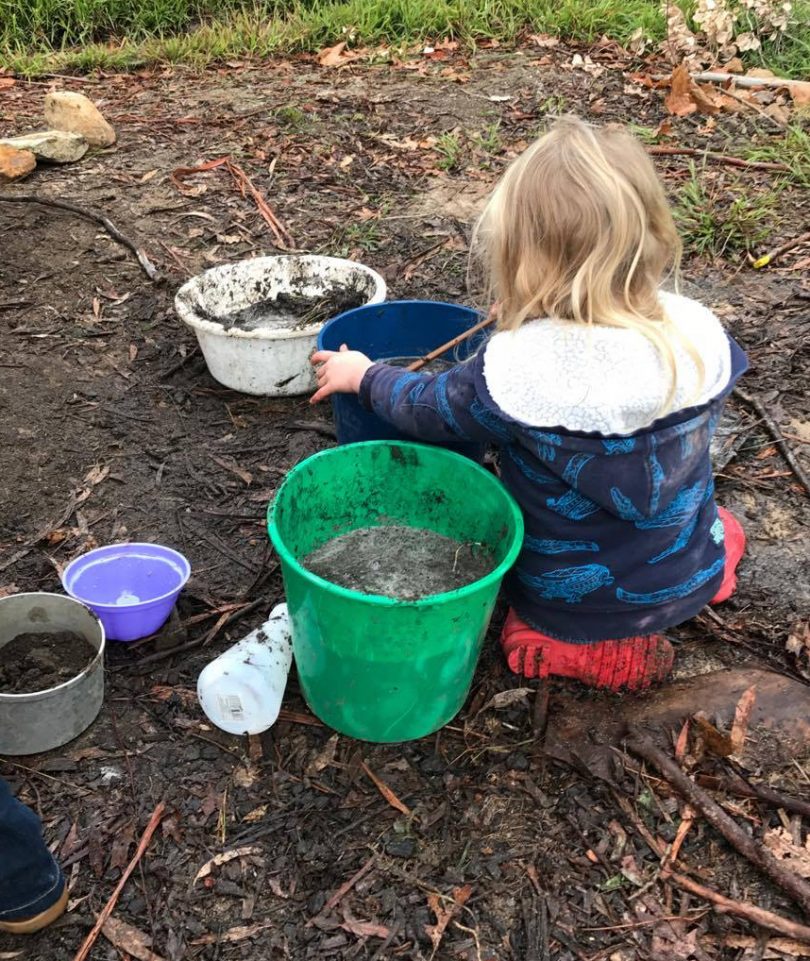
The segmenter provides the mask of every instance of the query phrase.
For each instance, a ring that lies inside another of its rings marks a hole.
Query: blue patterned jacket
[[[360,391],[360,403],[405,433],[428,442],[480,441],[493,443],[501,449],[501,479],[523,509],[526,531],[522,553],[503,584],[507,599],[524,621],[553,637],[580,643],[652,633],[681,623],[698,613],[716,592],[722,579],[725,558],[722,524],[717,515],[709,447],[726,399],[748,362],[742,350],[731,338],[731,377],[725,389],[706,404],[676,412],[631,435],[619,437],[528,426],[504,413],[492,400],[483,373],[483,352],[439,375],[410,373],[378,363],[365,374]]]

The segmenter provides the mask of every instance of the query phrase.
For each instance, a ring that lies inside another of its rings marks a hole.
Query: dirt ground
[[[194,568],[170,632],[144,643],[109,646],[106,702],[99,720],[80,739],[49,755],[0,761],[0,771],[39,813],[70,880],[71,911],[36,939],[0,938],[0,958],[71,959],[119,879],[154,808],[163,801],[168,812],[113,913],[118,921],[90,952],[91,959],[418,959],[608,961],[794,957],[800,952],[684,891],[661,868],[661,855],[685,822],[683,804],[663,779],[618,746],[623,719],[644,725],[670,750],[683,718],[701,709],[722,730],[749,684],[759,689],[743,758],[731,762],[694,735],[683,760],[712,787],[734,766],[751,780],[798,798],[810,785],[810,663],[801,651],[810,603],[808,499],[756,410],[736,396],[729,406],[718,498],[744,519],[750,541],[734,600],[673,632],[679,648],[676,684],[643,699],[596,697],[574,686],[553,686],[546,731],[536,685],[509,675],[496,648],[497,617],[465,711],[434,737],[391,749],[334,737],[309,713],[292,676],[281,720],[263,737],[243,742],[205,724],[194,693],[201,666],[261,621],[283,594],[265,529],[265,507],[289,468],[332,441],[329,409],[233,393],[211,379],[191,333],[173,315],[172,296],[182,280],[211,265],[279,250],[267,225],[222,168],[174,182],[171,172],[229,155],[245,169],[301,250],[356,257],[384,274],[392,296],[473,302],[465,283],[470,222],[487,188],[553,110],[656,128],[666,116],[660,95],[627,82],[622,55],[606,44],[590,53],[599,70],[576,69],[566,48],[482,52],[474,63],[428,60],[416,70],[387,67],[322,70],[304,60],[248,67],[236,63],[201,75],[178,70],[53,83],[94,97],[120,133],[118,145],[69,168],[43,168],[4,196],[35,192],[101,210],[148,252],[166,279],[155,285],[99,225],[46,206],[0,203],[0,592],[59,589],[58,571],[91,546],[122,540],[156,540],[184,551]],[[766,273],[733,262],[686,261],[685,287],[715,309],[751,357],[743,390],[761,400],[807,469],[810,416],[807,382],[810,287],[790,256]],[[796,907],[698,816],[682,843],[678,869],[723,894],[798,919]],[[803,847],[808,820],[727,789],[713,795],[758,838],[778,830]],[[734,152],[734,145],[778,135],[737,113],[708,126],[700,116],[678,120],[678,142]],[[38,127],[45,86],[21,83],[1,94],[0,135]],[[808,220],[808,198],[797,189],[782,193],[773,247]],[[768,174],[711,165],[704,175],[725,190],[757,191]],[[688,175],[686,158],[665,157],[659,166],[673,194]]]

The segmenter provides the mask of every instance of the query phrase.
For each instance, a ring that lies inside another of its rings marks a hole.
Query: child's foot
[[[710,603],[714,605],[721,603],[729,599],[736,589],[737,581],[736,570],[743,554],[745,549],[746,539],[742,526],[735,516],[722,507],[718,507],[718,515],[723,525],[726,556],[723,581],[717,593]]]
[[[664,680],[672,668],[674,651],[669,641],[660,634],[582,644],[574,644],[554,639],[534,630],[524,622],[510,609],[502,634],[502,644],[510,669],[527,677],[559,676],[575,679],[591,687],[606,689],[613,692],[643,690]]]
[[[62,891],[58,899],[48,908],[31,917],[5,921],[0,920],[0,932],[4,932],[17,935],[32,934],[46,927],[61,917],[66,909],[68,901],[68,894],[67,887],[63,884]]]

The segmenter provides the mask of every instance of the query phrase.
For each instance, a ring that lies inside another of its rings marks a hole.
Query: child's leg
[[[35,813],[15,799],[5,781],[0,778],[0,931],[19,934],[32,933],[51,923],[64,912],[67,901],[67,891],[62,873],[43,841],[41,825]]]
[[[673,645],[663,636],[655,635],[583,644],[574,644],[553,639],[535,630],[525,623],[510,609],[503,631],[501,640],[510,669],[529,677],[552,675],[576,679],[589,686],[614,691],[639,691],[664,680],[671,670],[674,657]]]
[[[737,582],[736,571],[745,549],[746,539],[742,526],[735,516],[722,507],[718,507],[718,515],[723,524],[726,556],[723,581],[717,593],[710,603],[718,604],[728,600],[735,591]]]

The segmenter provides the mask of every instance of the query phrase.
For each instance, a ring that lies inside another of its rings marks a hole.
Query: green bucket
[[[325,450],[303,461],[289,473],[268,510],[269,535],[279,556],[292,626],[294,656],[304,696],[314,713],[330,727],[353,737],[381,744],[425,737],[447,723],[460,709],[468,693],[502,579],[516,559],[522,545],[523,519],[518,505],[493,475],[463,456],[441,448],[405,442],[371,441]],[[429,529],[463,542],[479,542],[489,547],[498,566],[484,578],[457,590],[409,602],[345,589],[305,570],[300,560],[330,539],[358,528],[395,524]]]

